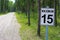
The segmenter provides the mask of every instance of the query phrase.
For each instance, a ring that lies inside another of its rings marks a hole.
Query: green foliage
[[[13,4],[14,3],[8,0],[0,0],[0,12],[10,11],[10,9],[14,11],[16,10],[16,11],[22,11],[22,12],[26,12],[27,13],[28,10],[28,6],[30,7],[30,11],[32,11],[32,12],[37,12],[37,9],[38,9],[38,0],[15,0],[15,3]],[[42,7],[50,6],[49,7],[54,7],[54,0],[41,0],[41,3],[42,3]],[[59,3],[59,0],[56,0],[56,6],[58,6]],[[11,2],[11,3],[10,3]],[[13,5],[12,4],[13,4]]]
[[[22,14],[20,13],[21,14],[16,13],[16,18],[17,16],[18,21],[21,25],[20,33],[21,35],[22,40],[40,40],[40,37],[38,37],[36,32],[37,26],[36,22],[35,24],[36,20],[34,21],[32,18],[31,20],[31,24],[32,22],[31,26],[28,26],[27,18],[23,12]],[[34,22],[34,23],[33,24],[33,22]]]
[[[8,9],[8,0],[0,0],[0,12],[6,12]]]
[[[14,8],[15,10],[15,4],[11,1],[9,1],[8,5],[9,3],[8,8],[9,13],[10,12],[15,11]]]
[[[41,26],[41,37],[39,37],[37,36],[37,24],[38,24],[37,22],[38,22],[38,17],[35,18],[35,16],[34,17],[32,17],[32,14],[31,14],[31,26],[28,26],[28,24],[27,24],[27,18],[26,16],[25,13],[20,12],[20,14],[16,13],[16,17],[21,26],[21,28],[20,28],[20,36],[21,36],[22,40],[45,40],[45,33],[47,32],[45,31],[46,30],[46,27],[45,26]],[[58,26],[57,27],[54,27],[54,26],[49,26],[48,32],[49,31],[48,34],[49,36],[48,36],[49,40],[60,40],[60,31],[59,31],[60,30],[60,18],[57,19],[58,20]],[[32,13],[32,12],[31,13]],[[36,15],[37,16],[37,15]]]
[[[15,0],[16,8],[16,10],[19,10],[23,12],[26,12],[28,8],[28,4],[30,6],[30,10],[32,10],[34,8],[36,11],[35,7],[36,9],[36,0],[28,0],[30,1],[26,0]]]

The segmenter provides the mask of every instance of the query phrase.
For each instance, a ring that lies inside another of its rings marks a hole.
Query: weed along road
[[[0,16],[0,40],[21,40],[19,33],[19,31],[20,25],[18,23],[14,14],[14,12],[13,12],[3,15]]]

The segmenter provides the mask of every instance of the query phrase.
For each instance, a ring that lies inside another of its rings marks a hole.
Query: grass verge
[[[27,23],[28,23],[28,22],[27,18],[24,13],[16,13],[16,17],[21,26],[20,31],[20,35],[22,39],[23,40],[45,40],[45,34],[46,30],[45,32],[46,28],[45,26],[41,26],[41,37],[38,37],[37,34],[37,26],[38,22],[37,24],[38,21],[33,19],[31,16],[31,25],[29,27]],[[60,40],[60,19],[58,19],[58,26],[57,27],[51,26],[49,26],[48,34],[48,38],[50,38],[47,40]]]
[[[2,15],[8,14],[6,13],[0,13],[0,17]]]

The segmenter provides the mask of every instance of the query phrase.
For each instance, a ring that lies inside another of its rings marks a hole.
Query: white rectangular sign
[[[55,11],[54,8],[41,8],[41,18],[40,16],[41,20],[40,22],[42,22],[39,24],[44,25],[54,25],[54,15]]]

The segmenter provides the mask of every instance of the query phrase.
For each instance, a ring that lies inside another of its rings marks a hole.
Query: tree
[[[58,1],[54,0],[54,4],[55,12],[55,26],[57,26],[57,11],[56,13],[57,9],[57,2]]]
[[[14,3],[11,1],[9,1],[8,5],[9,3],[8,7],[8,11],[11,12],[15,11],[14,8]]]
[[[40,35],[40,21],[41,9],[41,0],[38,0],[38,11],[39,15],[38,22],[38,28],[37,33],[39,37]]]
[[[28,2],[27,6],[28,18],[28,24],[30,27],[30,0],[27,0],[27,4]]]
[[[0,8],[1,12],[6,12],[8,9],[8,0],[0,0]]]
[[[58,16],[60,19],[60,0],[58,2]]]
[[[1,11],[1,0],[0,1],[0,13]]]

